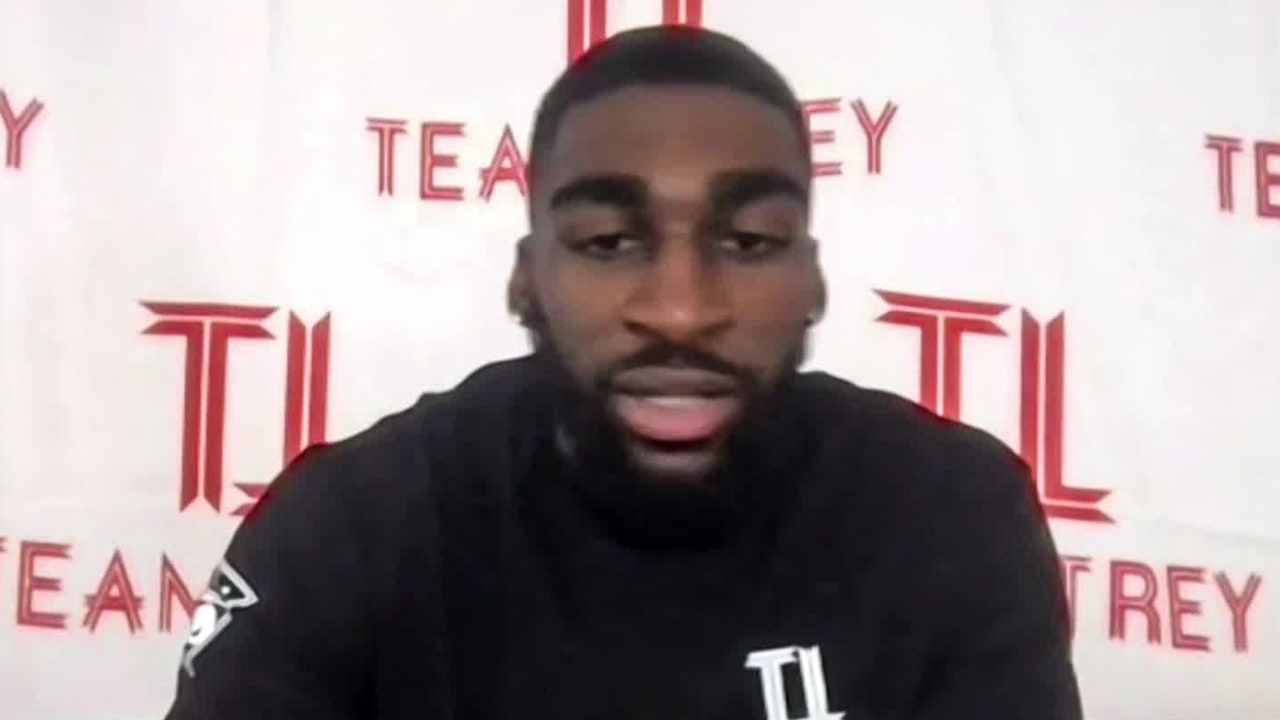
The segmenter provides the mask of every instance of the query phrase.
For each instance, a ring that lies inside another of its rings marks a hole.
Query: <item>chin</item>
[[[688,449],[658,448],[646,443],[630,442],[628,449],[631,463],[640,476],[649,481],[665,484],[698,485],[709,485],[713,477],[722,465],[721,449],[717,446],[692,448]]]

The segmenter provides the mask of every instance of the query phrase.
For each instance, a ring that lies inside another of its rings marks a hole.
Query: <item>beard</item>
[[[790,407],[791,389],[804,356],[804,339],[789,354],[777,378],[766,385],[748,370],[698,349],[657,342],[603,369],[586,384],[574,378],[558,347],[543,332],[536,332],[535,354],[553,378],[557,451],[579,495],[611,534],[628,546],[653,550],[684,551],[707,549],[720,544],[773,505],[775,493],[790,482],[789,471],[800,466],[795,452],[802,432]],[[668,477],[645,470],[633,460],[625,427],[610,407],[612,378],[630,368],[672,363],[733,376],[742,390],[743,410],[718,445],[718,458],[708,475],[696,481]]]

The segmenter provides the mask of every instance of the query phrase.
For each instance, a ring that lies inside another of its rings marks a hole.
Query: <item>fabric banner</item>
[[[0,174],[0,717],[11,720],[126,720],[159,717],[173,694],[180,648],[197,597],[238,521],[284,462],[312,442],[348,436],[427,391],[448,388],[481,363],[525,352],[525,335],[506,315],[504,285],[524,221],[522,172],[532,114],[540,95],[574,54],[618,29],[661,21],[704,25],[739,36],[781,67],[805,101],[817,166],[815,224],[830,285],[830,311],[816,331],[811,366],[899,394],[996,434],[1030,463],[1062,555],[1079,673],[1089,720],[1280,720],[1280,360],[1280,4],[1273,0],[1076,2],[1037,0],[475,0],[471,2],[302,0],[0,0],[0,111],[5,152]]]

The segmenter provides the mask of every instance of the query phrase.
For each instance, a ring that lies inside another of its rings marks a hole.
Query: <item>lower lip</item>
[[[642,438],[656,442],[670,442],[691,443],[707,441],[721,433],[738,412],[739,402],[733,397],[688,397],[616,395],[613,400],[614,408],[629,431]]]

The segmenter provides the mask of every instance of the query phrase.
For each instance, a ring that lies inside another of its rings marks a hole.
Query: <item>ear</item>
[[[812,319],[811,324],[815,324],[825,316],[827,305],[827,288],[824,274],[819,267],[816,271],[816,282],[817,284],[813,309],[809,315]]]
[[[811,243],[811,271],[813,275],[813,298],[811,308],[807,317],[810,325],[815,324],[825,315],[828,299],[826,279],[819,260],[818,242],[815,238]]]
[[[531,262],[531,236],[526,235],[517,242],[513,267],[508,281],[507,296],[508,311],[523,325],[533,305],[532,271]]]

